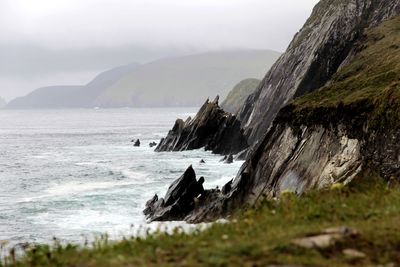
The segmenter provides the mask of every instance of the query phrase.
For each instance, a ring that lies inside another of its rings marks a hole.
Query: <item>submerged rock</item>
[[[157,145],[157,143],[153,141],[154,142],[150,142],[149,144],[149,148],[150,146],[151,148]]]
[[[221,109],[218,104],[218,96],[214,101],[211,102],[207,100],[200,109],[194,119],[188,118],[185,122],[181,119],[176,120],[175,124],[166,137],[162,139],[156,149],[157,152],[166,151],[179,151],[197,149],[204,147],[206,150],[210,150],[214,153],[221,154],[235,154],[243,150],[248,147],[246,139],[241,128],[240,123],[235,116]]]
[[[135,148],[136,147],[139,147],[140,145],[141,144],[139,139],[137,139],[134,143]]]

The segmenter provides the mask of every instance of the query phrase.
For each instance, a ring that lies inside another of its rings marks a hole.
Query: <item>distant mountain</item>
[[[256,89],[259,84],[262,81],[257,79],[251,78],[240,81],[231,91],[230,91],[228,95],[221,104],[221,106],[224,110],[229,112],[233,114],[237,114],[237,113],[244,104],[249,95],[251,95]]]
[[[101,73],[85,86],[52,86],[39,88],[30,93],[26,96],[17,98],[9,102],[6,106],[6,108],[66,108],[92,107],[94,106],[93,101],[97,97],[105,90],[125,75],[129,73],[140,65],[136,63],[118,67]]]
[[[0,96],[0,108],[2,108],[6,105],[6,101],[2,98]]]
[[[160,107],[183,106],[200,106],[207,97],[213,97],[218,94],[222,97],[226,96],[231,88],[242,79],[249,77],[256,77],[261,78],[269,69],[279,56],[278,52],[267,50],[241,50],[243,51],[215,52],[163,59],[142,65],[134,64],[113,69],[102,73],[86,86],[55,86],[40,88],[25,96],[12,101],[5,107],[10,108],[72,108],[81,107],[85,108],[96,107]]]
[[[223,98],[227,95],[230,89],[241,80],[250,77],[262,78],[265,74],[280,55],[278,52],[267,50],[246,50],[244,51],[218,52],[207,53],[175,58],[164,59],[143,65],[117,82],[97,98],[95,102],[97,106],[106,107],[122,107],[126,106],[135,107],[191,106],[200,106],[208,96],[213,98],[218,94]]]

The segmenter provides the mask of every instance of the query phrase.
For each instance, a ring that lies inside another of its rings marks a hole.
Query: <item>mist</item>
[[[98,0],[79,1],[75,0],[1,0],[0,5],[0,58],[0,95],[8,100],[18,96],[24,95],[38,87],[57,84],[85,84],[97,73],[116,66],[136,62],[142,63],[165,57],[170,57],[210,51],[250,49],[272,49],[278,51],[284,51],[293,36],[305,22],[317,0],[212,0],[177,0],[167,1],[163,0],[131,1],[116,0],[112,1]]]

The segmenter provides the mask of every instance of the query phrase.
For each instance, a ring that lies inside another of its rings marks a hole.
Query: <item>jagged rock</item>
[[[134,143],[135,148],[136,147],[139,147],[140,145],[141,144],[139,139],[137,139]]]
[[[379,2],[354,0],[336,1],[322,0],[314,10],[313,15],[295,39],[287,51],[273,68],[264,81],[266,88],[253,95],[257,101],[255,111],[251,116],[250,123],[258,117],[253,125],[256,132],[251,131],[252,137],[263,135],[254,146],[248,151],[248,155],[238,174],[231,183],[230,190],[225,194],[217,192],[207,192],[207,197],[199,201],[195,209],[188,213],[184,220],[192,223],[213,220],[228,216],[237,209],[246,206],[251,206],[262,199],[278,197],[282,191],[290,191],[300,195],[308,190],[326,188],[336,183],[347,184],[363,169],[368,168],[388,179],[400,180],[400,147],[399,98],[398,69],[393,69],[394,64],[386,65],[392,76],[379,82],[389,82],[378,89],[377,84],[369,84],[377,96],[373,97],[360,90],[377,77],[381,77],[380,69],[370,68],[372,61],[352,61],[361,54],[361,58],[378,59],[382,50],[387,48],[389,43],[398,38],[398,19],[392,26],[384,24],[383,28],[396,27],[382,47],[374,47],[374,43],[386,38],[372,33],[372,42],[364,43],[353,33],[362,34],[364,26],[371,26],[400,12],[400,1],[384,0]],[[298,92],[311,91],[313,87],[331,77],[331,67],[335,71],[340,67],[335,67],[338,62],[342,63],[341,69],[329,83],[316,92],[294,101],[282,108],[279,103],[284,103]],[[350,83],[358,78],[353,74],[362,69],[369,69],[368,75],[375,74],[374,79],[363,79],[359,85]],[[385,62],[377,61],[382,65],[397,57],[399,50],[391,49],[385,56]],[[353,84],[351,93],[361,93],[347,98],[346,104],[343,100],[348,86]],[[306,105],[313,97],[331,95],[334,99],[316,98],[312,105]],[[258,113],[261,103],[263,109],[272,111],[266,115]],[[299,35],[307,39],[313,37],[309,44],[303,40],[299,40]],[[358,68],[345,68],[350,64],[358,66]],[[272,113],[274,108],[280,109],[278,114]],[[305,85],[306,80],[310,82],[312,88]],[[365,49],[369,51],[366,57],[362,52]],[[265,122],[269,127],[257,125]],[[269,107],[278,103],[279,108]],[[344,80],[346,86],[340,87]],[[304,100],[302,106],[297,102]],[[272,126],[268,121],[274,119]],[[380,51],[374,55],[374,51]]]
[[[199,163],[201,164],[205,164],[205,162],[202,158]]]
[[[151,148],[157,145],[157,143],[153,141],[154,142],[150,142],[149,144],[149,148],[150,146]]]
[[[231,180],[223,186],[221,192],[224,196],[225,195],[229,193],[231,191],[232,185],[233,180]]]
[[[189,212],[191,212],[195,207],[195,200],[205,192],[202,184],[204,183],[204,177],[201,177],[197,182],[195,173],[191,165],[189,166],[182,176],[173,182],[169,188],[164,198],[158,199],[158,196],[156,195],[146,203],[146,207],[143,211],[149,221],[162,221],[181,220],[185,218]]]
[[[219,98],[217,97],[212,103],[207,99],[196,115],[194,119],[188,118],[185,122],[181,119],[176,120],[175,124],[166,137],[161,140],[156,149],[157,152],[166,151],[179,151],[197,149],[204,147],[206,150],[210,150],[218,154],[234,154],[247,148],[247,142],[240,127],[240,123],[236,118],[236,116],[222,110],[218,105]]]
[[[225,164],[229,164],[233,163],[233,156],[231,153],[226,159],[224,162]]]

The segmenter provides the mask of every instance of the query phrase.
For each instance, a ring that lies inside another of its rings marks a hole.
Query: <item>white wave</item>
[[[85,193],[89,193],[97,190],[110,189],[117,187],[131,185],[136,184],[139,182],[131,181],[123,181],[113,182],[109,181],[99,182],[87,182],[72,181],[62,184],[54,185],[45,190],[45,194],[36,196],[23,198],[20,202],[30,202],[46,198],[61,197],[59,196],[73,195]]]

